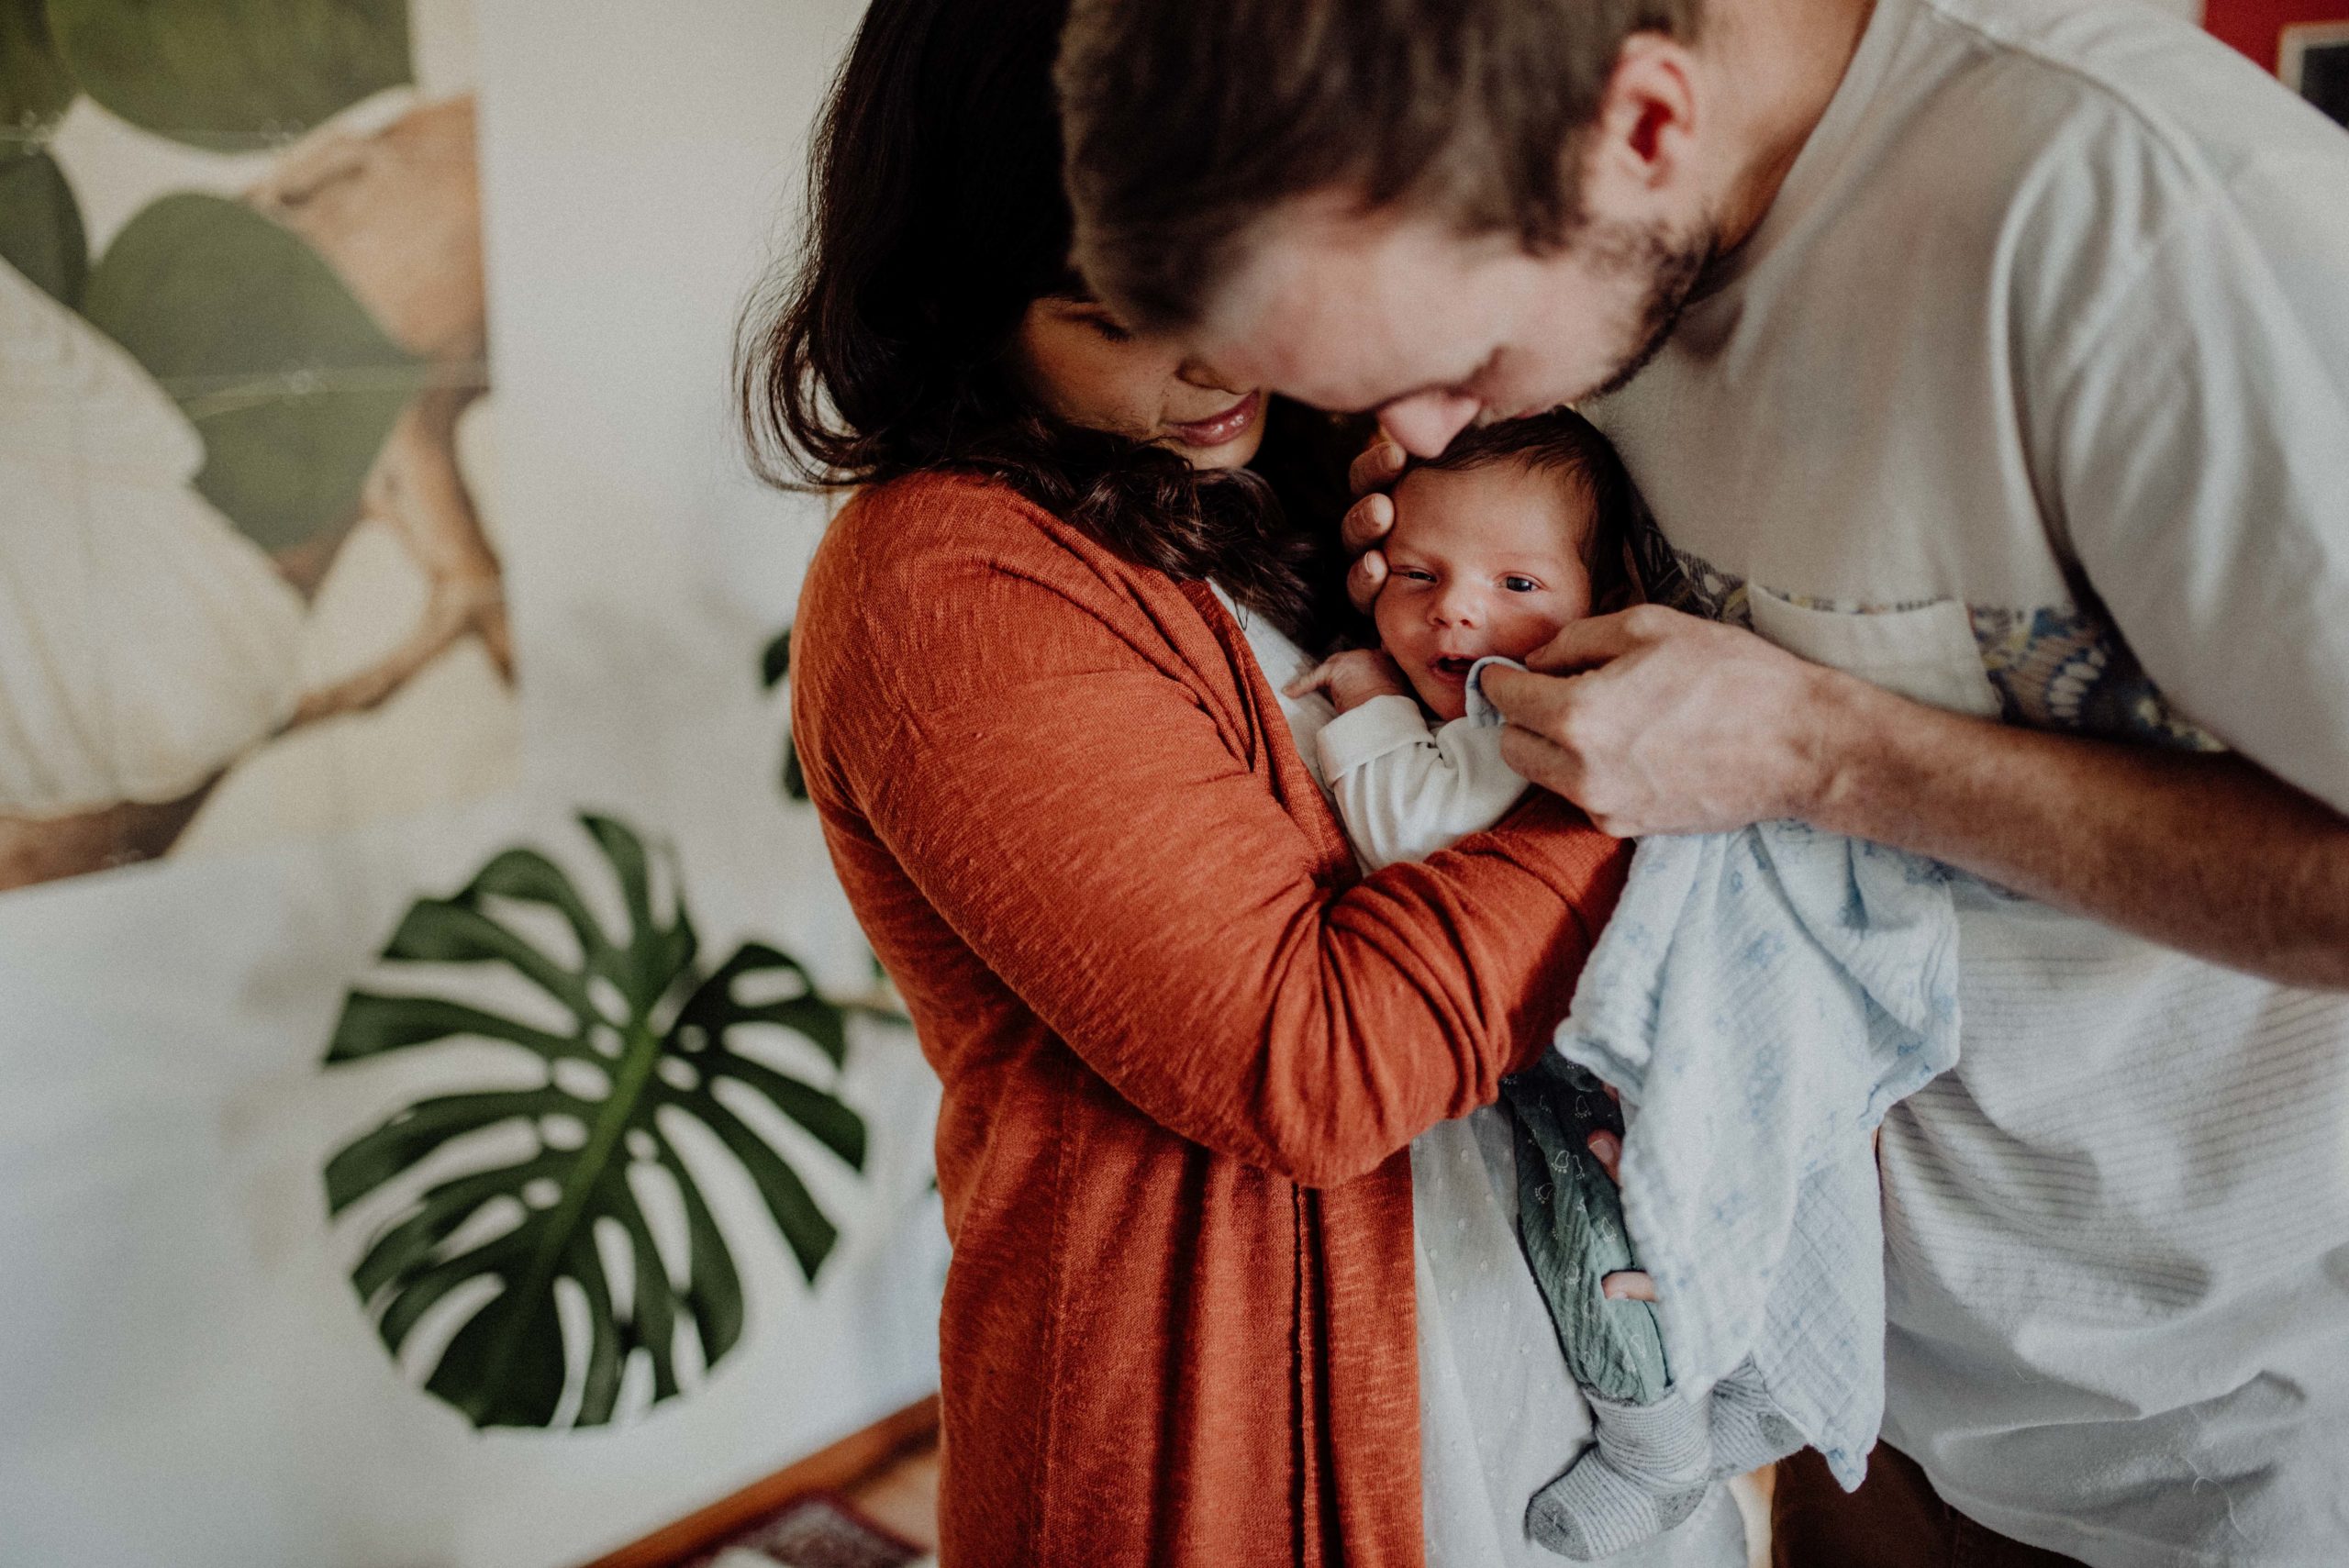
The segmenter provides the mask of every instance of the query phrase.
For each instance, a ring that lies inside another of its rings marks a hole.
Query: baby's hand
[[[1332,655],[1286,687],[1286,694],[1295,699],[1318,690],[1326,692],[1340,713],[1347,713],[1375,697],[1386,695],[1412,695],[1399,669],[1386,652],[1376,650],[1350,650]]]

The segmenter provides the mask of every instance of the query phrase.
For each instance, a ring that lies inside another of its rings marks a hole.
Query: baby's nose
[[[1480,609],[1474,595],[1455,590],[1448,590],[1436,595],[1431,610],[1431,617],[1438,625],[1468,627],[1476,624],[1480,617]]]

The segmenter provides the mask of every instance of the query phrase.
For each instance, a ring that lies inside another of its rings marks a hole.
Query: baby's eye
[[[1521,594],[1539,591],[1541,585],[1533,579],[1519,574],[1508,574],[1502,579],[1503,584],[1509,592]]]
[[[1122,344],[1132,340],[1133,334],[1112,318],[1104,314],[1085,317],[1086,324],[1092,328],[1100,338],[1112,344]]]
[[[1406,580],[1419,582],[1431,582],[1434,580],[1432,573],[1423,569],[1409,567],[1395,568],[1391,573],[1391,576]]]

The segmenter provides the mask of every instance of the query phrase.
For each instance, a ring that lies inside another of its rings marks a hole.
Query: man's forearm
[[[1822,680],[1819,792],[1800,813],[1816,825],[1933,856],[2015,890],[2213,961],[2292,984],[2349,989],[2349,819],[2239,758],[2161,751],[2017,728],[1928,709],[1845,676]]]

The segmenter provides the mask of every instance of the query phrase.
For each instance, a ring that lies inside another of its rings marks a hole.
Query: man
[[[1824,1507],[1814,1466],[1782,1480],[1782,1562],[1936,1562],[1913,1540],[1867,1558],[1855,1518],[1943,1532],[1950,1551],[2108,1565],[2349,1562],[2349,138],[2199,33],[2133,5],[2084,0],[1077,0],[1060,69],[1080,266],[1132,326],[1178,331],[1228,379],[1377,414],[1403,449],[1433,454],[1466,424],[1575,400],[1618,444],[1659,526],[1642,568],[1666,603],[1569,628],[1525,675],[1491,680],[1513,764],[1623,834],[1723,829],[1784,815],[1943,858],[2021,895],[1965,900],[1963,1062],[1887,1121],[1887,1441],[1859,1499]],[[1392,515],[1373,499],[1349,521],[1359,546]]]

